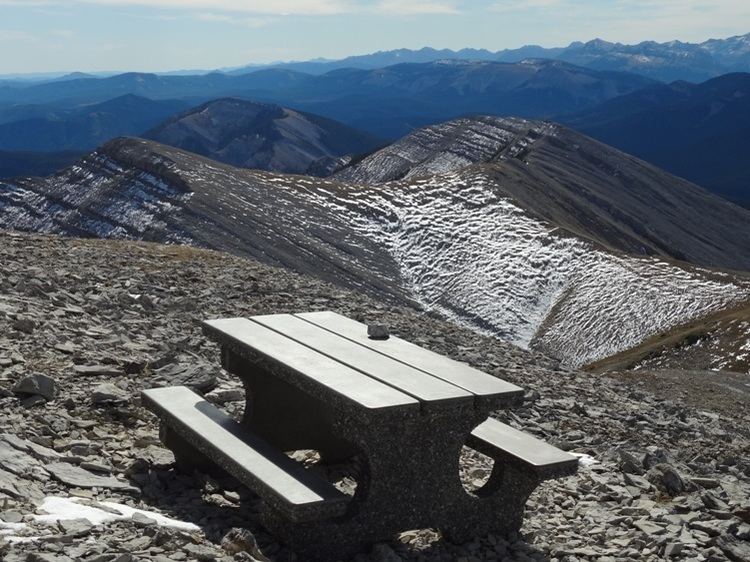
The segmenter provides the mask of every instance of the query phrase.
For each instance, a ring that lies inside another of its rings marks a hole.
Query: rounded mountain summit
[[[349,161],[350,157],[369,152],[386,144],[381,139],[333,120],[276,105],[234,98],[222,98],[181,113],[146,133],[144,137],[238,167],[314,175],[327,175]]]

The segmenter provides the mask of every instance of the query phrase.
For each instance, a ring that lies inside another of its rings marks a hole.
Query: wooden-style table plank
[[[437,408],[450,405],[455,406],[473,405],[474,395],[470,392],[451,383],[389,357],[292,315],[282,314],[280,315],[256,316],[251,318],[252,321],[269,328],[312,349],[392,387],[419,400],[424,409]]]
[[[368,412],[405,411],[419,412],[420,405],[417,399],[310,348],[248,318],[227,318],[203,322],[205,332],[216,340],[235,349],[248,348],[279,367],[278,372],[289,378],[292,384],[317,396],[329,399],[344,400],[357,408]]]
[[[333,312],[326,311],[297,314],[295,316],[341,336],[369,349],[382,354],[462,388],[478,397],[495,401],[497,407],[520,399],[523,395],[523,389],[513,384],[483,372],[466,364],[441,355],[391,335],[387,340],[372,340],[367,335],[367,326],[361,323]]]

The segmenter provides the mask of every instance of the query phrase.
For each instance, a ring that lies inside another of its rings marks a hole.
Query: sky
[[[212,69],[278,61],[335,58],[397,48],[485,48],[493,51],[533,44],[551,47],[597,38],[633,44],[645,40],[699,42],[708,39],[750,33],[750,0],[305,0],[0,0],[0,74],[45,72],[98,71],[161,71],[187,69]]]

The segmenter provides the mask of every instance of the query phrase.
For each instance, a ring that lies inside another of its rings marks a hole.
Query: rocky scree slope
[[[143,135],[147,138],[199,154],[234,166],[292,173],[304,173],[321,176],[327,175],[347,162],[354,156],[371,151],[385,144],[382,140],[329,119],[296,111],[275,105],[230,98],[213,101],[174,117]]]
[[[464,545],[450,544],[432,530],[410,531],[355,558],[358,562],[405,560],[618,560],[747,560],[750,535],[750,466],[747,461],[749,409],[710,411],[686,406],[683,394],[660,399],[636,384],[560,369],[555,361],[407,309],[384,304],[311,278],[229,255],[183,247],[126,242],[75,239],[0,232],[0,322],[0,556],[4,561],[53,560],[58,562],[202,560],[288,560],[288,552],[257,525],[257,498],[232,481],[176,472],[171,453],[160,445],[155,417],[140,406],[139,390],[157,385],[189,384],[234,416],[242,412],[243,394],[238,381],[218,368],[218,349],[202,335],[197,321],[203,318],[329,309],[366,321],[383,322],[400,336],[525,387],[524,405],[494,414],[504,421],[585,457],[576,476],[545,483],[532,495],[521,535],[513,537],[480,536]],[[481,484],[491,468],[489,459],[465,448],[459,476],[468,488]],[[343,467],[315,467],[313,453],[301,451],[293,456],[350,491]],[[87,511],[64,514],[58,507],[74,500]],[[180,527],[160,525],[160,514],[183,523]]]
[[[569,163],[557,126],[512,120],[505,127],[518,127],[519,135],[508,134],[496,164],[484,164],[417,179],[367,186],[323,179],[240,170],[151,142],[126,139],[110,143],[73,167],[49,179],[0,183],[0,224],[17,229],[112,238],[131,238],[197,245],[229,251],[293,269],[383,298],[434,310],[458,322],[519,345],[537,348],[572,365],[582,365],[634,346],[651,335],[750,298],[750,289],[746,278],[651,257],[637,257],[608,250],[602,241],[572,234],[565,220],[581,225],[626,248],[641,240],[631,228],[635,220],[615,222],[622,213],[604,202],[586,207],[579,189],[589,172],[605,179],[598,160],[582,170],[589,152]],[[681,234],[681,193],[663,184],[637,183],[625,168],[610,187],[633,182],[631,205],[653,191],[671,199],[673,222],[663,222],[664,229]],[[687,200],[724,205],[727,215],[713,234],[706,229],[698,234],[717,239],[735,211],[747,213],[687,184]],[[534,214],[534,204],[554,200],[549,220]],[[694,234],[694,256],[713,247]],[[613,283],[628,287],[628,291],[611,291]],[[592,180],[590,190],[606,191]],[[637,172],[645,166],[632,159]],[[642,203],[643,213],[654,212]]]

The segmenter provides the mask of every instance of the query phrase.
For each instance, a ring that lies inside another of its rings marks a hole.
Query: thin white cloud
[[[65,39],[72,39],[75,35],[75,31],[68,29],[54,29],[49,32],[51,36],[57,37]]]
[[[352,12],[352,3],[347,0],[70,0],[74,2],[114,6],[137,6],[153,8],[170,9],[193,11],[223,11],[241,13],[277,15],[328,15]]]
[[[491,11],[500,12],[518,12],[534,10],[539,10],[555,8],[562,6],[565,2],[565,0],[499,0],[490,7]]]
[[[241,14],[268,15],[327,15],[369,13],[389,15],[442,14],[453,14],[460,13],[460,0],[375,0],[366,2],[357,0],[64,0],[0,0],[0,5],[23,6],[69,6],[75,4],[84,4],[106,6],[137,7],[186,11],[197,13],[212,13],[217,14],[223,12]]]
[[[273,19],[268,17],[237,17],[224,13],[202,12],[193,15],[194,18],[201,21],[234,25],[255,29],[263,27],[272,23]]]
[[[372,9],[375,13],[393,15],[415,15],[438,14],[459,14],[460,10],[454,2],[447,2],[436,0],[408,1],[400,0],[381,0],[374,5]]]
[[[25,31],[20,30],[8,29],[0,29],[0,42],[27,42],[36,40],[35,36]]]

